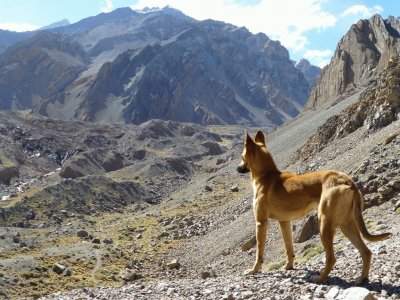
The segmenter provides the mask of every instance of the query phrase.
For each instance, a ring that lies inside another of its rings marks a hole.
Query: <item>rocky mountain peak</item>
[[[400,55],[400,45],[399,18],[396,19],[392,17],[384,20],[378,13],[369,19],[361,20],[352,26],[346,34],[340,41],[336,49],[330,64],[323,69],[306,105],[306,109],[314,108],[322,103],[335,100],[339,96],[346,92],[350,92],[361,87],[376,76],[387,64],[390,58]]]
[[[303,58],[295,64],[295,67],[301,71],[304,75],[309,84],[310,88],[312,88],[315,84],[318,77],[322,69],[317,66],[312,65],[308,60]]]

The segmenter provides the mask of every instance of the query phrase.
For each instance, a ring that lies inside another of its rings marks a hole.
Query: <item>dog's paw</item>
[[[325,282],[325,280],[323,277],[322,279],[320,275],[314,275],[310,277],[310,280],[314,283],[319,284]]]
[[[286,264],[285,266],[285,270],[294,270],[294,268],[293,264]]]
[[[368,278],[358,277],[355,281],[355,283],[356,285],[365,284],[369,282],[369,279]]]
[[[244,274],[245,276],[254,275],[256,272],[257,274],[257,271],[253,269],[249,269],[245,271]]]

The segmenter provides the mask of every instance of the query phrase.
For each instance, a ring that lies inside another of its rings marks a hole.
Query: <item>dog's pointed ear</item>
[[[253,140],[248,133],[246,129],[245,131],[245,143],[246,147],[251,146],[249,145],[254,145],[254,141]]]
[[[265,138],[263,133],[259,130],[258,130],[255,136],[255,142],[259,143],[263,143],[261,144],[265,145]]]

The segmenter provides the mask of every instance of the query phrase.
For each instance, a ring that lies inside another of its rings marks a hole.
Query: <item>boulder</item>
[[[233,186],[229,189],[233,192],[239,192],[239,188],[237,186]]]
[[[68,276],[69,276],[73,273],[68,269],[68,267],[60,263],[57,263],[53,265],[52,270],[59,275]]]
[[[106,171],[107,172],[115,171],[120,169],[123,168],[123,156],[119,153],[115,151],[110,151],[105,157],[103,160],[102,165],[102,166]]]
[[[89,236],[89,233],[85,230],[81,230],[77,231],[77,237],[79,237],[84,238]]]
[[[19,170],[17,166],[2,153],[4,152],[0,152],[0,183],[4,184],[9,185],[12,178],[17,177],[19,174]]]
[[[173,260],[167,263],[166,266],[167,268],[172,270],[173,269],[178,269],[180,266],[179,260],[177,259],[173,259]]]
[[[376,299],[368,289],[361,287],[350,287],[352,288],[345,289],[343,292],[341,299],[346,300],[374,300]]]
[[[319,228],[318,219],[316,214],[312,214],[304,220],[300,226],[301,229],[296,234],[294,240],[297,243],[301,243],[306,241],[310,239],[314,235],[319,233]]]
[[[130,282],[143,278],[143,276],[137,273],[130,269],[124,269],[119,272],[119,277],[126,282]]]

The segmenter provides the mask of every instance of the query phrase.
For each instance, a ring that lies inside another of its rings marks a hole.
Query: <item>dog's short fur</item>
[[[317,208],[322,243],[326,254],[326,263],[322,274],[312,279],[320,284],[326,280],[335,263],[333,240],[336,228],[340,228],[344,234],[360,252],[363,262],[361,281],[368,281],[371,258],[371,252],[362,240],[361,236],[370,241],[379,241],[390,237],[390,233],[373,235],[368,232],[361,213],[364,207],[364,201],[362,196],[351,177],[338,171],[328,170],[312,172],[300,175],[279,171],[266,145],[263,133],[258,130],[254,140],[246,133],[245,145],[242,154],[242,161],[237,170],[241,173],[250,172],[254,193],[253,207],[256,224],[256,235],[257,247],[256,260],[252,269],[246,271],[245,274],[253,274],[259,271],[262,264],[266,239],[267,227],[269,218],[274,219],[279,222],[286,249],[287,257],[286,269],[293,269],[294,256],[291,221],[302,217]]]

